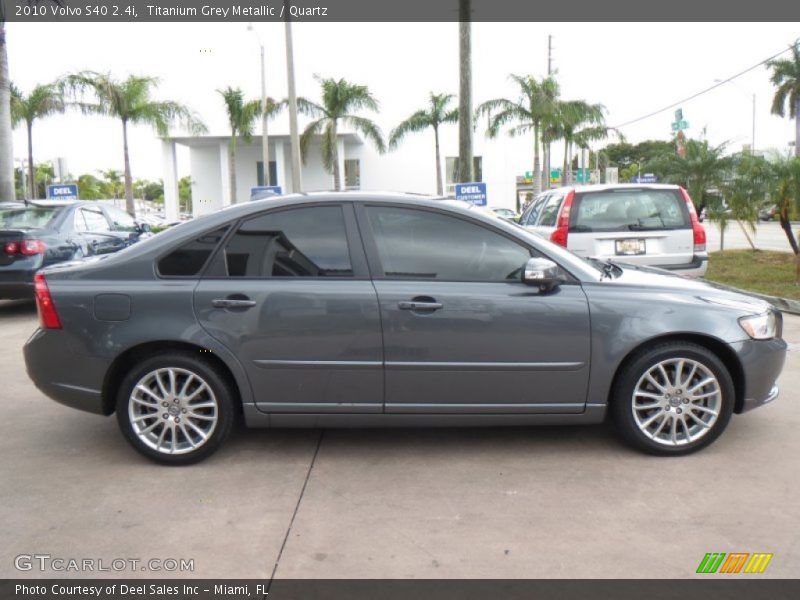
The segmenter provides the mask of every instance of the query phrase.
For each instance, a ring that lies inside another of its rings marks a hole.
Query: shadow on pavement
[[[36,315],[36,303],[32,300],[0,300],[0,320],[8,317],[31,316]]]

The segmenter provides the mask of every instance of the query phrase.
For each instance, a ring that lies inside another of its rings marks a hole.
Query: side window
[[[353,273],[346,233],[344,216],[340,205],[290,209],[273,212],[244,221],[225,247],[225,265],[228,276],[265,278],[278,277],[352,277]]]
[[[126,211],[112,206],[107,206],[106,211],[112,222],[112,230],[124,232],[137,232],[136,221]]]
[[[101,210],[83,208],[79,210],[85,223],[85,229],[82,231],[95,232],[103,232],[110,231],[110,226],[108,221]]]
[[[211,255],[227,231],[227,226],[205,234],[198,238],[184,244],[160,259],[157,266],[159,275],[169,277],[190,277],[199,275]]]
[[[500,281],[519,280],[520,271],[531,255],[526,248],[507,238],[479,225],[457,218],[429,211],[402,208],[373,206],[366,209],[384,273],[387,278],[448,280],[455,281]]]
[[[563,198],[562,194],[552,194],[544,204],[540,212],[540,216],[537,225],[541,227],[552,227],[556,226],[558,214]]]

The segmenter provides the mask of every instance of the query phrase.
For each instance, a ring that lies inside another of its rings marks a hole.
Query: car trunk
[[[568,248],[580,256],[604,259],[611,258],[623,262],[656,266],[676,266],[691,263],[694,258],[694,237],[689,211],[678,189],[627,189],[577,193],[570,213]]]

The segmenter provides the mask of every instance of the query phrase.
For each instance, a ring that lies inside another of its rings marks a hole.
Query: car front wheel
[[[234,418],[234,396],[230,385],[215,366],[209,362],[183,353],[169,353],[154,356],[139,363],[130,370],[120,387],[116,408],[118,423],[123,434],[136,450],[149,458],[161,463],[178,465],[194,463],[205,458],[214,452],[229,434]]]
[[[618,379],[612,402],[612,415],[623,438],[632,445],[652,454],[663,455],[682,455],[691,453],[711,444],[725,429],[732,414],[735,395],[732,379],[727,369],[717,356],[704,347],[690,343],[664,343],[640,354],[625,366]]]

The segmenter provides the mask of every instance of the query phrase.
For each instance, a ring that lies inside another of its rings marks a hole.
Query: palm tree
[[[144,124],[152,126],[160,136],[168,135],[169,126],[178,120],[191,131],[197,133],[205,131],[205,126],[186,106],[174,101],[156,101],[151,98],[151,93],[158,84],[158,78],[146,76],[130,76],[124,80],[118,80],[109,73],[101,73],[93,71],[83,71],[64,78],[62,84],[77,100],[73,103],[85,114],[114,117],[120,120],[122,125],[126,207],[127,212],[135,217],[135,209],[133,199],[132,179],[128,145],[128,126],[136,124]],[[86,92],[90,94],[89,101],[85,99]]]
[[[538,81],[532,75],[522,76],[511,74],[510,78],[519,87],[519,97],[517,101],[501,98],[486,101],[477,107],[476,115],[487,115],[489,119],[487,134],[490,138],[496,137],[501,127],[507,124],[515,124],[508,132],[512,136],[533,132],[533,148],[534,154],[533,163],[534,187],[537,194],[542,191],[542,177],[540,159],[540,141],[543,128],[552,122],[556,114],[559,86],[554,78],[548,77]]]
[[[320,82],[322,89],[322,104],[318,104],[303,98],[298,98],[298,109],[304,114],[315,119],[307,125],[300,138],[301,154],[305,162],[312,137],[321,133],[322,137],[321,144],[323,164],[328,171],[333,173],[335,190],[342,190],[342,180],[339,165],[337,137],[339,123],[351,127],[362,134],[374,144],[380,153],[385,152],[385,145],[381,130],[372,120],[354,114],[363,109],[378,112],[378,103],[366,86],[353,84],[343,79],[321,78],[315,74],[315,79]]]
[[[689,139],[686,143],[686,153],[684,157],[672,153],[662,156],[657,165],[663,174],[666,182],[679,184],[685,187],[695,204],[704,205],[708,190],[720,187],[724,182],[733,165],[733,158],[724,155],[727,145],[727,141],[717,146],[712,146],[705,140],[695,140]]]
[[[555,113],[545,134],[546,141],[550,142],[558,140],[564,140],[564,157],[562,171],[562,185],[568,185],[571,180],[571,159],[574,145],[581,147],[586,147],[589,141],[604,139],[608,134],[609,129],[604,125],[604,116],[605,108],[600,104],[591,104],[582,100],[572,100],[568,101],[558,101],[555,109]]]
[[[768,61],[767,67],[772,69],[771,82],[777,87],[771,109],[772,113],[784,118],[786,113],[785,108],[788,103],[789,117],[795,119],[795,156],[800,158],[800,39],[791,48],[792,58]]]
[[[27,131],[28,145],[28,183],[29,197],[33,199],[35,188],[32,130],[34,121],[47,116],[64,111],[64,102],[61,92],[56,84],[37,85],[27,97],[11,83],[11,109],[12,125],[15,126],[24,121]]]
[[[217,90],[222,97],[225,104],[229,124],[231,131],[228,156],[229,162],[230,200],[231,205],[237,203],[237,190],[235,168],[237,137],[241,136],[244,142],[249,142],[251,138],[255,119],[261,115],[261,100],[245,101],[243,91],[239,88],[231,88],[230,86],[223,90]],[[276,102],[271,98],[267,98],[267,118],[271,118],[279,113],[285,105],[285,101]],[[264,165],[265,180],[268,180],[269,165]]]
[[[443,185],[440,153],[439,126],[446,123],[455,123],[458,119],[458,109],[448,110],[448,105],[455,96],[451,94],[435,94],[431,92],[429,96],[429,107],[417,111],[401,123],[390,133],[389,142],[390,149],[397,147],[403,138],[409,133],[419,132],[429,128],[433,128],[435,143],[435,153],[437,185],[437,195],[443,195]]]
[[[13,200],[16,196],[14,181],[14,162],[12,138],[13,129],[11,109],[11,85],[9,77],[8,59],[5,24],[5,2],[1,2],[0,7],[0,200]],[[29,0],[29,4],[35,5],[39,4],[41,0]],[[62,5],[62,0],[49,0],[56,5]]]
[[[798,261],[798,278],[800,278],[800,248],[797,241],[792,232],[790,219],[792,214],[800,205],[800,157],[778,156],[771,162],[773,177],[770,196],[774,198],[779,208],[779,214],[780,224]]]

